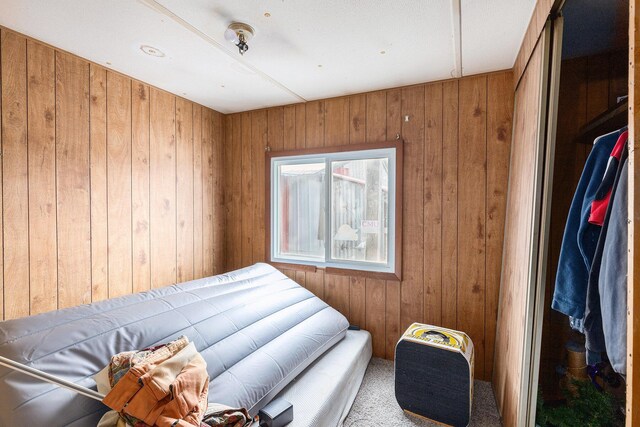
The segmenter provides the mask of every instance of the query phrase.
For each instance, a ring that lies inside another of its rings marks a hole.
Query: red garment
[[[591,210],[588,222],[592,224],[602,226],[610,199],[615,178],[616,173],[623,149],[628,139],[628,131],[624,131],[619,137],[611,153],[609,161],[602,182],[597,190],[595,198],[591,205]]]

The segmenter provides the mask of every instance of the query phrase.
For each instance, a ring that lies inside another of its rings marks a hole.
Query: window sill
[[[318,270],[323,270],[327,274],[347,276],[360,277],[382,280],[397,281],[401,281],[401,274],[371,271],[348,269],[344,269],[332,267],[319,267],[312,265],[290,263],[274,262],[270,262],[268,263],[276,268],[309,272],[315,272]]]

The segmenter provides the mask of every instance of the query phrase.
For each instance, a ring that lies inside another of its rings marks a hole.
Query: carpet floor
[[[418,427],[437,426],[437,424],[408,415],[400,408],[395,399],[394,386],[394,362],[373,357],[368,367],[360,389],[349,414],[344,423],[344,427],[377,426],[393,427],[400,426],[414,426]],[[494,397],[490,383],[482,381],[475,381],[471,421],[470,426],[481,427],[500,426],[501,424]]]

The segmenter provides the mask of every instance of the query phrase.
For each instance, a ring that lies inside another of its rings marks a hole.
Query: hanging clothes
[[[588,222],[591,211],[591,205],[604,176],[610,155],[617,141],[626,129],[621,129],[598,138],[587,160],[572,202],[566,224],[560,255],[552,304],[552,308],[574,318],[583,319],[585,314],[587,286],[591,264],[599,236],[600,227]]]
[[[613,369],[620,374],[626,375],[627,313],[628,222],[628,162],[624,162],[615,196],[612,205],[608,229],[603,252],[599,278],[599,287],[601,299],[602,321],[607,354]]]
[[[613,200],[617,195],[618,187],[623,174],[623,167],[628,156],[627,143],[628,134],[624,132],[625,139],[618,141],[612,152],[608,167],[598,192],[600,197],[593,202],[590,220],[595,219],[599,221],[602,217],[601,231],[591,267],[588,283],[584,327],[584,333],[586,338],[587,358],[587,363],[592,365],[600,361],[599,354],[605,351],[605,338],[603,329],[602,304],[611,304],[609,294],[603,294],[599,282],[601,267],[606,239],[615,237],[608,233],[610,221],[613,209]],[[603,208],[607,208],[604,214],[600,212]]]
[[[602,226],[603,225],[609,202],[612,195],[613,188],[617,183],[616,178],[619,170],[622,154],[627,145],[628,135],[628,131],[624,131],[616,143],[609,159],[605,173],[602,181],[596,192],[595,198],[591,205],[591,210],[589,218],[589,223]]]

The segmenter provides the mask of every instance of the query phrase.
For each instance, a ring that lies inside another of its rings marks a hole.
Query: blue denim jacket
[[[600,232],[600,226],[588,223],[591,206],[604,175],[611,152],[619,136],[626,128],[598,137],[587,160],[571,204],[565,228],[556,277],[555,289],[552,304],[552,308],[569,316],[581,319],[585,317],[586,294],[590,269]]]

